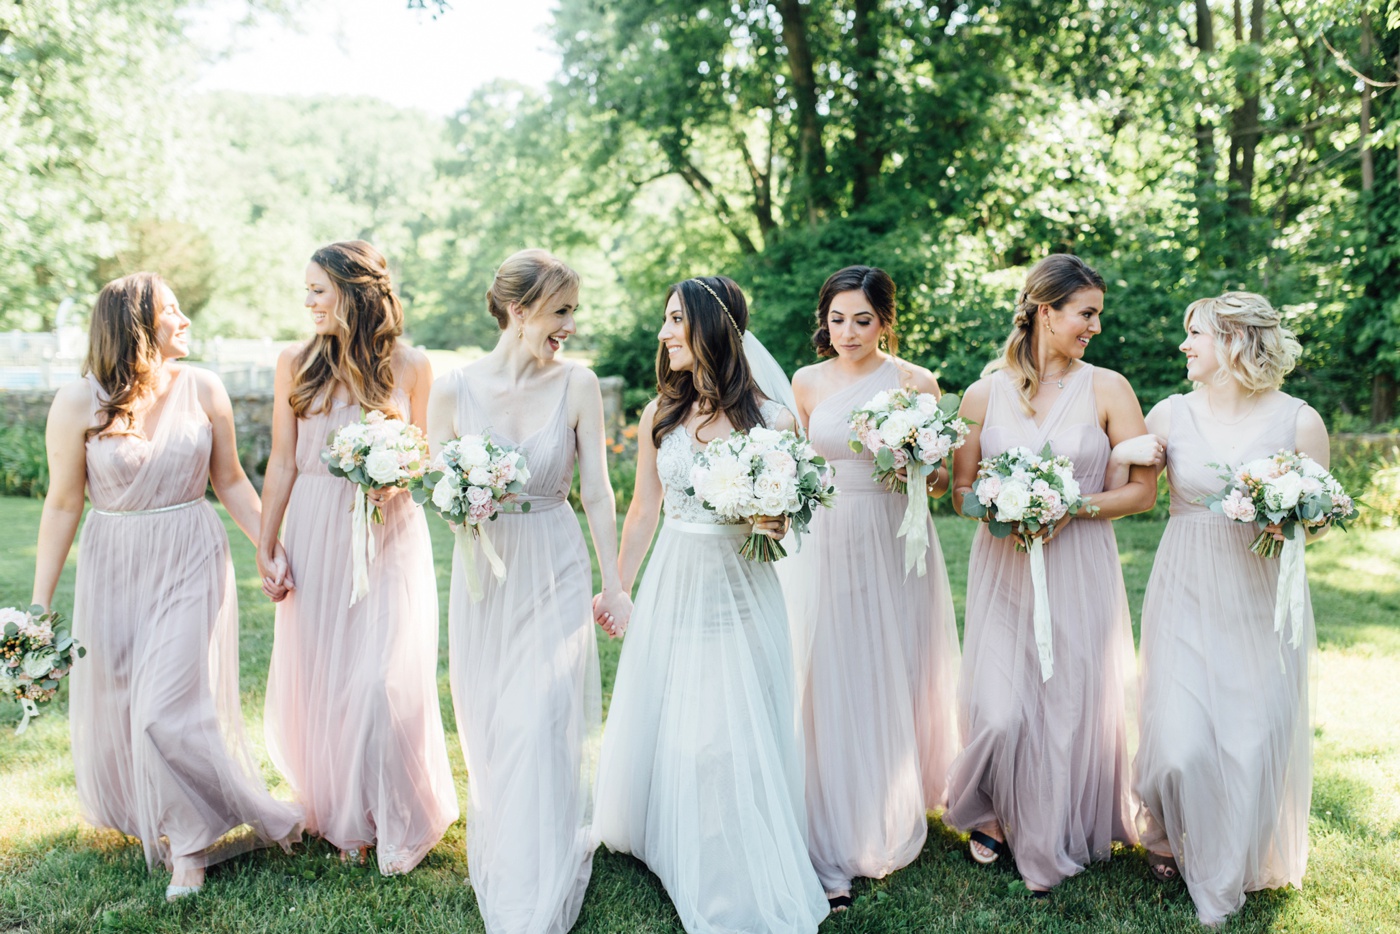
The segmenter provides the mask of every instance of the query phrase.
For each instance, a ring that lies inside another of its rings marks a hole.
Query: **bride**
[[[800,726],[796,716],[793,669],[784,602],[772,564],[751,562],[737,553],[751,529],[747,524],[723,524],[687,491],[694,454],[711,440],[761,425],[793,430],[794,414],[759,390],[744,351],[763,353],[752,337],[745,338],[749,315],[744,295],[732,279],[716,276],[686,280],[668,290],[657,364],[659,394],[642,413],[635,494],[625,521],[619,560],[622,586],[629,591],[651,544],[663,500],[667,516],[636,600],[633,622],[621,655],[599,766],[594,828],[607,847],[639,857],[661,878],[687,932],[813,932],[829,909],[807,853]],[[754,528],[774,538],[783,537],[786,520],[762,519]],[[626,622],[601,613],[600,623],[611,630]]]

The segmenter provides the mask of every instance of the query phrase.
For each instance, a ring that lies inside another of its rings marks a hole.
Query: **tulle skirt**
[[[301,808],[269,797],[245,742],[239,700],[238,608],[227,534],[212,507],[202,502],[166,513],[108,516],[92,510],[87,517],[80,546],[74,608],[74,635],[88,650],[71,674],[70,720],[77,793],[85,819],[141,839],[149,867],[179,859],[205,867],[259,845],[293,842],[301,836]]]
[[[1012,539],[995,539],[984,526],[976,532],[969,562],[968,591],[959,703],[960,726],[965,747],[951,766],[946,823],[962,832],[999,821],[1027,884],[1046,889],[1110,854],[1112,840],[1137,843],[1128,770],[1127,737],[1132,670],[1132,636],[1113,526],[1106,520],[1075,519],[1044,549],[1053,629],[1054,674],[1043,682],[1033,628],[1033,592],[1028,554],[1015,550]]]
[[[793,629],[810,628],[807,671],[801,681],[807,769],[806,794],[812,861],[828,892],[847,890],[854,877],[879,878],[914,861],[927,836],[927,811],[944,806],[949,766],[958,748],[955,704],[959,651],[954,613],[942,551],[930,519],[926,577],[904,572],[904,541],[896,536],[909,499],[887,492],[870,477],[871,464],[865,460],[834,460],[840,494],[835,508],[820,510],[794,566],[804,568],[798,580],[782,576]]]
[[[385,505],[385,524],[372,526],[378,553],[369,566],[370,592],[351,607],[350,508],[353,486],[343,479],[304,473],[296,481],[287,511],[284,539],[296,588],[278,607],[266,703],[265,726],[269,753],[306,809],[307,828],[344,850],[374,845],[382,873],[406,872],[418,863],[458,816],[455,789],[448,759],[437,693],[438,606],[431,546],[423,510],[402,493]]]
[[[1307,827],[1311,787],[1308,657],[1314,636],[1310,606],[1300,648],[1290,648],[1273,629],[1279,562],[1254,556],[1247,548],[1257,530],[1210,514],[1173,516],[1159,546],[1145,598],[1142,626],[1141,740],[1134,767],[1144,845],[1159,853],[1173,852],[1203,924],[1218,923],[1243,905],[1246,891],[1301,884],[1307,861]]]
[[[484,595],[479,603],[469,601],[464,574],[465,550],[456,548],[450,605],[451,673],[456,720],[469,775],[466,836],[470,878],[487,931],[497,934],[564,934],[576,921],[592,870],[592,791],[600,738],[601,694],[597,647],[591,608],[591,566],[579,523],[563,500],[550,505],[537,501],[529,514],[504,514],[486,530],[507,568],[505,581],[496,581],[479,552],[474,556]]]
[[[595,827],[603,843],[641,858],[661,878],[688,932],[812,932],[829,910],[807,852],[800,731],[794,697],[792,659],[783,598],[772,566],[743,559],[736,553],[749,528],[666,521],[642,581],[620,662],[600,763]]]

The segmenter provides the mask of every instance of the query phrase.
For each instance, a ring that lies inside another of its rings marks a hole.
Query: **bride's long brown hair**
[[[325,271],[336,291],[335,319],[340,326],[336,333],[314,336],[296,357],[289,402],[297,418],[326,410],[335,381],[343,383],[364,410],[378,410],[392,417],[401,417],[391,398],[394,388],[392,360],[397,338],[403,333],[403,307],[393,289],[386,259],[376,248],[361,239],[334,243],[315,251],[310,260]]]
[[[739,285],[725,276],[712,276],[685,280],[668,288],[663,309],[673,295],[679,295],[682,315],[687,324],[688,346],[695,363],[690,371],[672,371],[664,346],[659,346],[657,358],[658,405],[652,429],[652,441],[659,446],[664,436],[684,422],[695,402],[707,417],[696,427],[703,427],[723,412],[735,430],[746,431],[763,424],[760,407],[763,397],[755,382],[744,353],[742,334],[748,329],[749,309]]]
[[[161,311],[163,281],[156,273],[138,272],[108,282],[99,293],[90,321],[88,350],[82,373],[92,375],[105,395],[98,410],[98,425],[87,429],[87,438],[106,433],[123,434],[135,432],[133,410],[139,399],[156,390],[156,370],[161,361],[157,335],[157,320]]]

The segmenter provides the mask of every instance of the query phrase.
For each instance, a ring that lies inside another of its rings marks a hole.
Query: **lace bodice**
[[[664,509],[666,518],[679,521],[712,524],[725,524],[714,512],[705,508],[697,497],[686,494],[696,451],[687,427],[681,425],[672,430],[662,439],[657,452],[657,470],[664,489]],[[765,424],[774,426],[784,407],[776,401],[768,400],[761,405],[760,412]]]

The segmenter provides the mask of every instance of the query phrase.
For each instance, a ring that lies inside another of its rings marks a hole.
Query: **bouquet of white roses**
[[[690,476],[691,486],[687,493],[697,496],[705,507],[727,520],[752,520],[758,517],[790,516],[795,533],[806,532],[816,507],[833,505],[836,490],[824,474],[826,463],[807,442],[790,431],[778,431],[759,426],[747,432],[734,431],[728,437],[713,440],[696,457]],[[788,554],[780,542],[755,532],[746,540],[739,553],[750,560],[774,561]]]
[[[26,611],[15,608],[0,608],[0,696],[18,699],[24,715],[15,732],[20,735],[26,730],[31,719],[39,715],[38,704],[50,701],[56,693],[60,682],[70,671],[75,659],[85,656],[86,650],[73,639],[64,618],[58,612],[45,612],[42,606],[34,605]]]
[[[969,427],[966,421],[956,415],[961,401],[956,394],[946,394],[936,399],[932,394],[906,389],[880,392],[851,414],[849,447],[856,452],[871,451],[875,460],[874,477],[892,491],[905,493],[910,485],[922,492],[927,476],[937,469],[940,463],[964,443]],[[910,496],[908,507],[897,534],[906,539],[905,561],[906,573],[917,564],[919,577],[926,575],[928,504],[926,495]],[[908,483],[899,479],[898,470],[905,469]]]
[[[488,434],[465,436],[446,443],[425,473],[410,482],[409,488],[416,503],[428,504],[453,526],[457,542],[464,552],[464,563],[469,596],[474,603],[484,594],[476,569],[475,544],[478,539],[495,578],[505,580],[505,567],[486,534],[482,523],[495,520],[504,505],[515,501],[531,476],[523,453],[494,443]],[[531,503],[523,501],[519,511],[528,513]]]
[[[371,522],[382,524],[385,518],[380,507],[369,508],[366,494],[373,490],[408,486],[410,481],[422,475],[428,459],[428,447],[422,431],[415,426],[376,410],[364,414],[359,422],[346,425],[331,434],[320,456],[331,475],[347,479],[357,486],[352,507],[352,605],[369,592],[368,565],[375,557],[375,543],[369,527]]]
[[[1254,524],[1262,529],[1249,545],[1250,551],[1266,559],[1282,556],[1275,611],[1275,629],[1281,633],[1290,611],[1293,617],[1292,646],[1300,645],[1305,595],[1305,575],[1303,549],[1307,532],[1334,526],[1344,529],[1359,514],[1354,501],[1332,474],[1307,455],[1282,450],[1272,456],[1253,460],[1234,470],[1223,467],[1221,477],[1227,481],[1223,489],[1204,500],[1204,505],[1234,521]],[[1285,541],[1279,542],[1265,527],[1272,524],[1280,525]]]
[[[1017,548],[1029,551],[1034,597],[1034,627],[1043,680],[1048,680],[1053,673],[1053,644],[1042,536],[1036,533],[1052,531],[1059,522],[1085,505],[1070,458],[1054,455],[1048,443],[1038,457],[1025,447],[1015,447],[994,458],[982,460],[971,492],[963,497],[963,514],[973,518],[988,518],[991,535],[1000,538],[1015,534]]]

